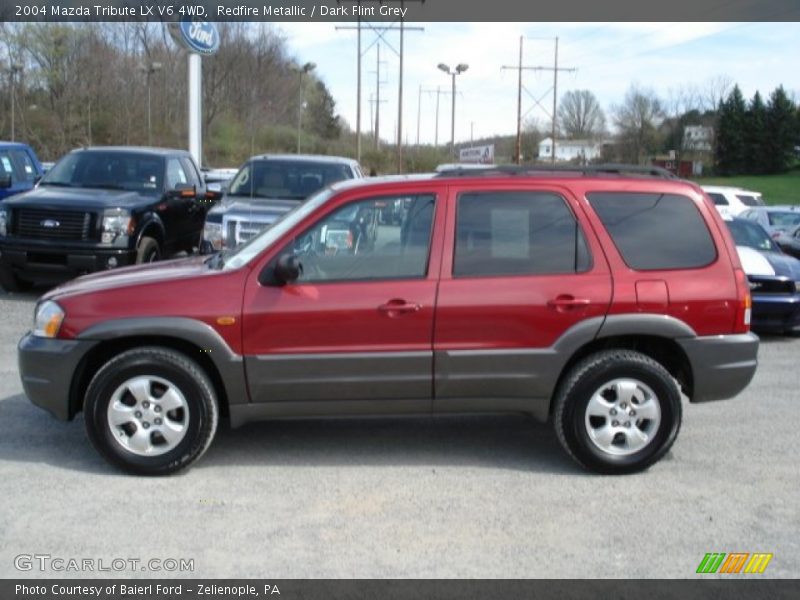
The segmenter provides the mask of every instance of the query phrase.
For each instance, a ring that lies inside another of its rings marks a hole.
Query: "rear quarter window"
[[[644,193],[606,192],[586,194],[589,202],[608,232],[626,264],[636,270],[684,269],[704,267],[714,261],[717,255],[715,245],[701,214],[691,199],[682,195]]]

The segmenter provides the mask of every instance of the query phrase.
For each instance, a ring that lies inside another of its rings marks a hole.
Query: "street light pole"
[[[452,71],[449,66],[443,63],[441,63],[436,67],[452,77],[452,87],[451,91],[452,95],[451,114],[451,137],[450,150],[452,155],[455,156],[455,147],[454,143],[455,135],[455,114],[456,76],[462,73],[468,69],[468,65],[464,63],[458,64]]]
[[[10,71],[11,103],[11,142],[15,141],[15,109],[16,111],[15,102],[16,88],[15,84],[16,74],[22,71],[23,68],[21,64],[11,63],[9,71]]]
[[[159,62],[151,62],[145,65],[141,65],[139,69],[146,74],[147,90],[147,121],[148,141],[148,145],[152,147],[152,129],[151,96],[151,76],[162,68],[162,64]]]
[[[301,140],[302,118],[304,99],[304,91],[305,75],[316,67],[315,63],[307,61],[299,71],[300,82],[299,99],[297,122],[297,146],[296,153],[299,154],[301,149]]]

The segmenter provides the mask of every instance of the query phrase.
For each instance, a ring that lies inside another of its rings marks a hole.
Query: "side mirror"
[[[206,192],[205,196],[206,200],[213,203],[219,201],[223,197],[224,193],[224,189],[221,183],[208,183],[206,187]]]
[[[187,183],[180,183],[175,186],[175,188],[169,192],[169,196],[176,198],[195,198],[197,193],[195,185]]]
[[[297,255],[291,254],[285,254],[280,256],[274,266],[268,266],[259,274],[259,282],[263,285],[275,285],[282,286],[294,282],[299,278],[303,271],[302,263]]]
[[[216,251],[211,241],[203,239],[200,244],[199,251],[199,255],[209,255],[215,253]]]
[[[3,173],[5,174],[0,174],[0,189],[6,189],[11,187],[12,183],[12,179],[11,174],[7,174]]]

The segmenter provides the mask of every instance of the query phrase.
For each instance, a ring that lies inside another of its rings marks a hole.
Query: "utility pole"
[[[551,163],[555,163],[556,147],[557,100],[557,76],[559,71],[573,72],[578,69],[572,68],[558,67],[558,37],[554,38],[555,44],[555,48],[554,63],[553,67],[545,66],[537,66],[533,67],[523,66],[523,37],[520,38],[519,62],[517,66],[503,66],[502,69],[514,69],[518,71],[518,100],[517,123],[517,139],[516,143],[517,163],[520,164],[521,149],[522,101],[522,70],[543,71],[551,71],[554,73],[553,92],[553,105],[551,117],[552,122],[551,129],[552,142],[551,149]],[[547,110],[534,97],[534,101],[542,108],[543,112],[547,113]],[[541,38],[528,38],[531,39],[543,39]]]
[[[380,127],[379,129],[380,117],[380,87],[381,83],[380,78],[380,44],[377,45],[376,78],[376,94],[375,117],[375,125],[374,130],[375,134],[374,145],[376,152],[379,148],[379,135]]]
[[[16,74],[22,72],[23,68],[22,64],[12,63],[9,68],[11,90],[11,142],[15,141],[15,116],[16,108],[15,104],[16,88]]]
[[[396,19],[395,23],[399,21],[399,27],[391,23],[388,27],[380,26],[375,26],[370,23],[365,23],[366,28],[375,34],[375,39],[369,44],[365,50],[361,51],[361,34],[362,26],[361,15],[365,14],[361,9],[361,0],[359,2],[357,27],[348,26],[336,27],[336,30],[349,30],[356,29],[358,33],[358,73],[357,78],[358,84],[357,119],[357,159],[360,160],[360,113],[361,93],[360,88],[361,66],[361,57],[373,47],[377,42],[382,40],[386,46],[396,54],[399,58],[398,113],[397,146],[398,172],[402,172],[402,126],[403,92],[404,50],[404,33],[408,31],[424,31],[423,27],[406,27],[402,17]],[[399,31],[400,35],[399,51],[395,49],[388,41],[384,35],[389,31]],[[400,0],[402,8],[407,0]]]
[[[517,128],[515,157],[517,165],[521,164],[521,136],[522,116],[521,112],[522,92],[522,71],[523,49],[523,36],[520,36],[519,60],[518,69],[518,92],[517,115]]]

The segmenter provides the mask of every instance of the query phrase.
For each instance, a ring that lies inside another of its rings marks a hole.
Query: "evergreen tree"
[[[715,139],[715,158],[719,172],[724,175],[732,175],[744,172],[747,159],[747,149],[745,139],[746,105],[740,90],[737,84],[733,89],[726,100],[720,105],[718,124]]]
[[[764,173],[768,170],[767,151],[767,108],[757,90],[750,104],[747,114],[745,136],[748,160],[747,165],[747,172],[758,174]]]
[[[797,138],[797,111],[781,85],[771,94],[766,112],[766,131],[765,156],[767,160],[766,169],[768,173],[777,173],[785,171],[791,166],[794,158],[794,148]]]

